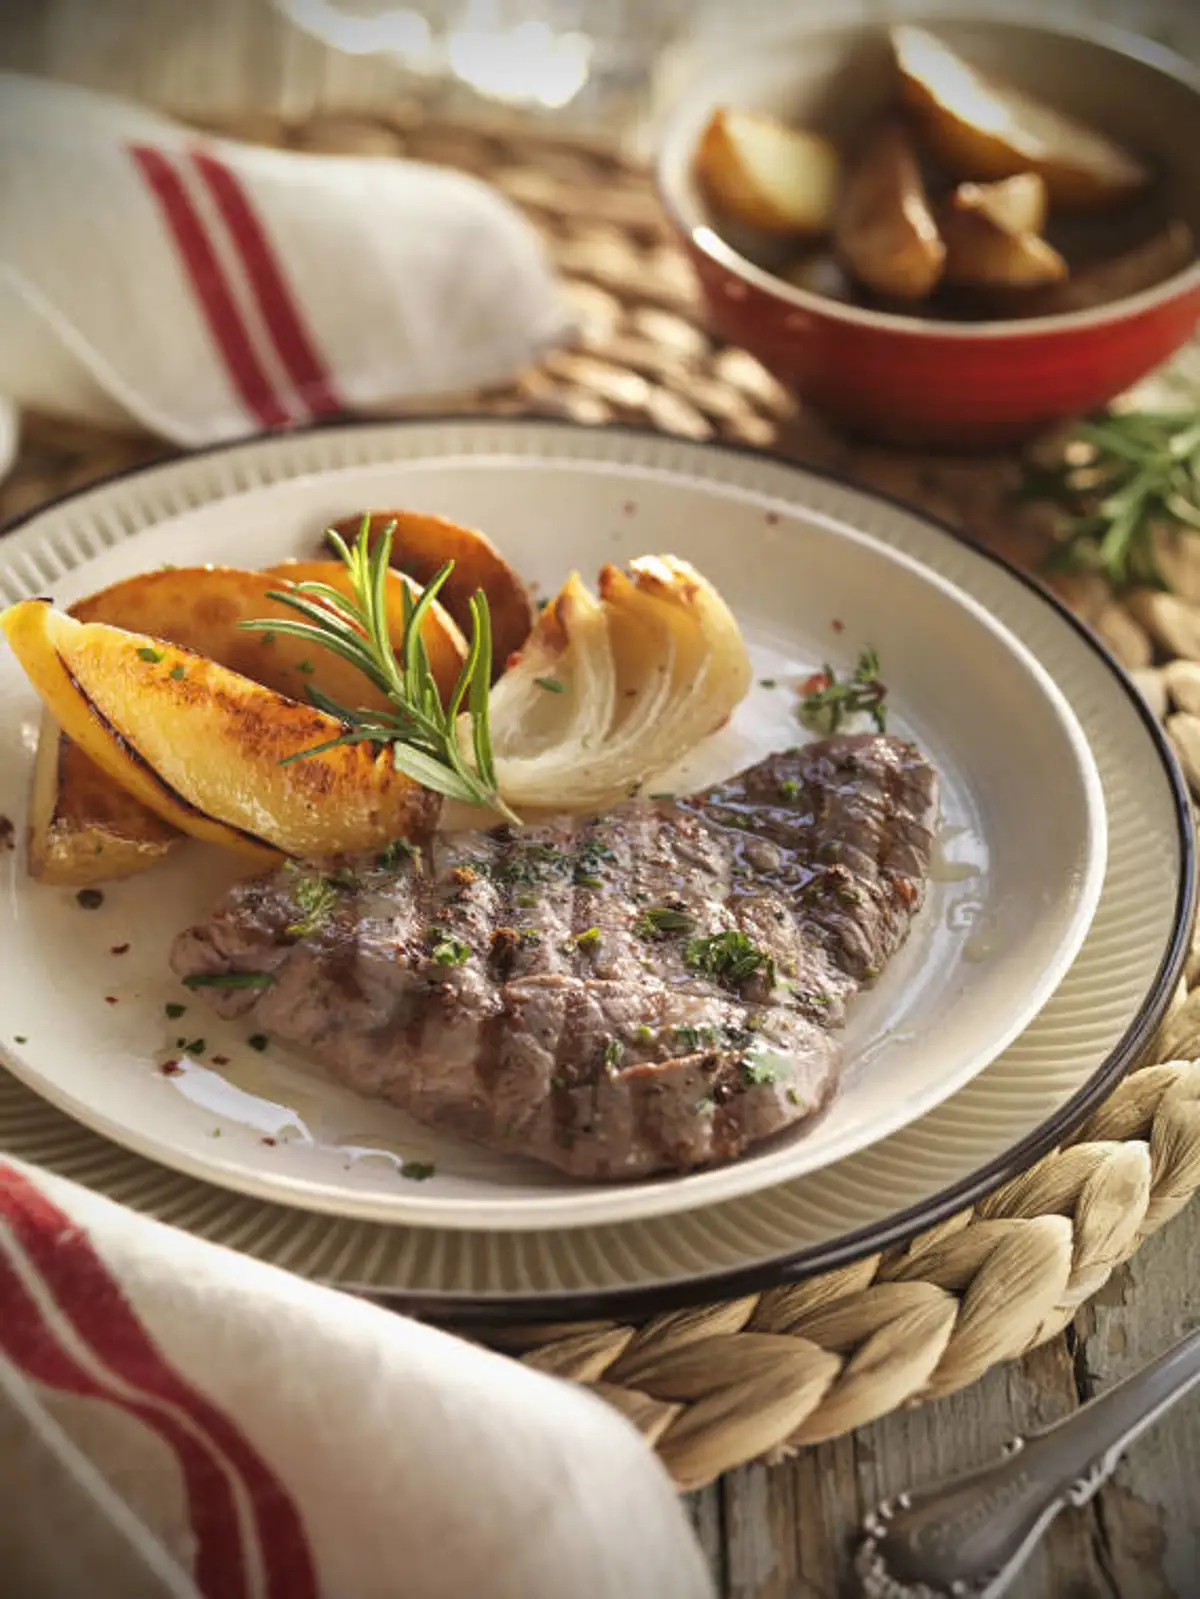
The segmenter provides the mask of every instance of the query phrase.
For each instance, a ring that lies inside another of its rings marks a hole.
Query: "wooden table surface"
[[[774,1467],[746,1466],[688,1500],[722,1595],[732,1599],[833,1599],[856,1592],[848,1559],[862,1515],[882,1497],[987,1459],[1013,1434],[1059,1420],[1100,1388],[1136,1368],[1200,1322],[1200,1209],[1193,1205],[1149,1243],[1080,1314],[1067,1334],[955,1396],[882,1421]],[[342,58],[282,22],[265,0],[157,0],[6,0],[0,11],[0,67],[57,75],[145,98],[170,109],[202,116],[252,108],[301,114],[324,105],[379,103],[402,85],[397,69],[381,61]],[[1180,1408],[1143,1441],[1089,1507],[1059,1517],[1015,1589],[1020,1599],[1187,1599],[1200,1593],[1200,1409],[1195,1401]],[[1200,46],[1200,8],[1191,0],[1112,0],[1088,9]],[[886,4],[855,8],[884,12]]]

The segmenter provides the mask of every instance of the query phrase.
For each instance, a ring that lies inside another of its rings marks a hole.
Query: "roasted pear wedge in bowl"
[[[371,743],[344,744],[306,755],[344,732],[341,722],[176,645],[100,623],[82,623],[39,600],[26,600],[6,610],[0,622],[19,661],[56,723],[90,760],[161,819],[181,831],[269,862],[282,853],[298,855],[367,848],[427,831],[437,819],[440,800],[395,767],[390,747],[377,754]]]

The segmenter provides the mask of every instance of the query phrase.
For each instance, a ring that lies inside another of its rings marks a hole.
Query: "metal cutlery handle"
[[[1197,1330],[1145,1368],[1105,1392],[1060,1423],[1010,1443],[1000,1459],[943,1484],[903,1494],[879,1507],[867,1520],[856,1566],[868,1599],[992,1599],[1006,1591],[1047,1525],[1064,1505],[1084,1505],[1111,1474],[1127,1447],[1200,1381],[1200,1334]]]

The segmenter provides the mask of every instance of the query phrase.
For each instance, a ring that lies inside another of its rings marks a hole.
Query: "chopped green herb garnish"
[[[177,663],[171,670],[169,674],[170,678],[176,681],[181,681],[185,679],[187,674],[186,669],[181,663]]]
[[[206,1043],[205,1038],[201,1037],[186,1042],[181,1046],[184,1051],[194,1056],[199,1056],[204,1053]]]
[[[297,663],[296,668],[299,672],[308,675],[313,674],[316,669],[312,661],[306,658]]]
[[[800,785],[798,781],[793,779],[785,779],[780,782],[778,786],[779,797],[786,801],[793,801],[800,795]]]
[[[635,1029],[635,1037],[641,1042],[653,1042],[656,1036],[654,1031],[647,1023],[640,1023]]]
[[[420,859],[420,847],[403,838],[398,838],[389,842],[376,856],[376,864],[383,868],[394,868],[409,861]]]
[[[836,733],[848,716],[868,713],[878,731],[886,731],[885,701],[888,689],[879,679],[879,659],[873,648],[868,647],[861,652],[853,676],[844,681],[839,681],[832,667],[826,664],[822,671],[813,674],[801,686],[802,701],[798,712],[801,722],[826,736]]]
[[[632,930],[636,936],[646,939],[660,939],[672,933],[686,934],[694,931],[694,919],[688,912],[665,906],[648,906],[634,922]]]
[[[470,958],[472,951],[470,944],[443,929],[437,928],[430,928],[428,937],[431,941],[430,958],[437,964],[450,967],[462,965]]]
[[[539,930],[532,928],[523,928],[518,930],[518,935],[521,945],[529,947],[539,945],[542,941],[542,935]]]
[[[535,907],[538,903],[538,899],[535,894],[527,892],[523,892],[515,896],[514,903],[518,908],[530,908]]]
[[[534,679],[536,684],[544,690],[556,694],[561,694],[565,692],[565,685],[558,679],[546,676],[539,676]]]
[[[580,848],[575,859],[573,880],[576,885],[595,889],[603,886],[603,880],[600,874],[603,863],[614,858],[614,851],[595,836],[588,838]]]
[[[435,1174],[436,1168],[435,1164],[412,1161],[404,1161],[400,1168],[400,1175],[405,1179],[418,1182],[427,1180]]]
[[[167,1002],[164,1007],[166,1016],[170,1019],[177,1019],[184,1015],[187,1009],[186,1005],[176,1002]]]
[[[164,658],[164,652],[156,648],[149,646],[142,646],[137,649],[137,654],[139,658],[146,662],[155,663],[161,662]]]
[[[681,1025],[673,1028],[673,1036],[686,1050],[693,1052],[702,1047],[716,1045],[717,1035],[715,1027],[708,1025]]]
[[[193,989],[208,987],[227,989],[252,989],[269,987],[275,980],[273,974],[261,971],[231,971],[227,972],[197,973],[182,978],[184,986]]]
[[[572,940],[577,947],[584,950],[593,949],[599,946],[602,936],[599,927],[593,926],[574,935]]]
[[[258,1052],[265,1052],[268,1047],[269,1039],[266,1034],[257,1033],[248,1037],[247,1042],[250,1047]]]
[[[609,1038],[603,1048],[603,1064],[606,1070],[613,1071],[619,1067],[624,1054],[624,1047],[618,1038]]]
[[[301,869],[293,869],[290,896],[299,914],[285,929],[290,937],[302,938],[317,932],[327,921],[337,902],[339,889],[331,878],[318,873],[305,872]]]
[[[774,979],[774,964],[770,956],[741,931],[728,930],[717,934],[690,940],[685,951],[685,963],[693,970],[715,978],[731,986],[737,986],[760,970],[764,970],[770,982]]]
[[[75,897],[78,905],[82,908],[92,910],[99,908],[104,903],[104,895],[101,890],[94,888],[82,888],[77,893]]]
[[[788,1103],[794,1106],[800,1105],[801,1101],[799,1093],[795,1087],[788,1087],[786,1091],[786,1096]]]
[[[260,642],[264,644],[269,644],[273,643],[276,637],[275,631],[270,630],[260,633]]]
[[[760,1060],[746,1059],[741,1064],[741,1071],[744,1081],[751,1086],[766,1086],[773,1085],[777,1079],[777,1075],[775,1067],[766,1061]]]
[[[777,687],[777,680],[773,678],[764,678],[760,680],[760,686],[765,689],[772,690]]]
[[[13,1035],[14,1042],[19,1045],[27,1044],[28,1040],[26,1035]]]

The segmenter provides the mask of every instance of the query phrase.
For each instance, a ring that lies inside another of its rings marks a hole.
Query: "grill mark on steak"
[[[726,1160],[819,1110],[834,1090],[842,1053],[837,1035],[853,993],[873,980],[903,941],[924,897],[937,804],[934,770],[911,745],[875,734],[836,737],[770,758],[701,794],[676,802],[634,802],[604,816],[430,838],[417,859],[386,868],[370,855],[300,868],[335,871],[346,886],[327,922],[301,938],[291,934],[296,867],[235,887],[211,919],[179,935],[171,957],[177,973],[269,970],[270,988],[201,990],[221,1014],[253,1015],[256,1027],[299,1045],[352,1089],[390,1099],[434,1126],[592,1178],[626,1177]],[[757,969],[737,983],[688,961],[690,939],[745,934],[762,956]],[[645,921],[659,907],[687,919],[685,925]]]

